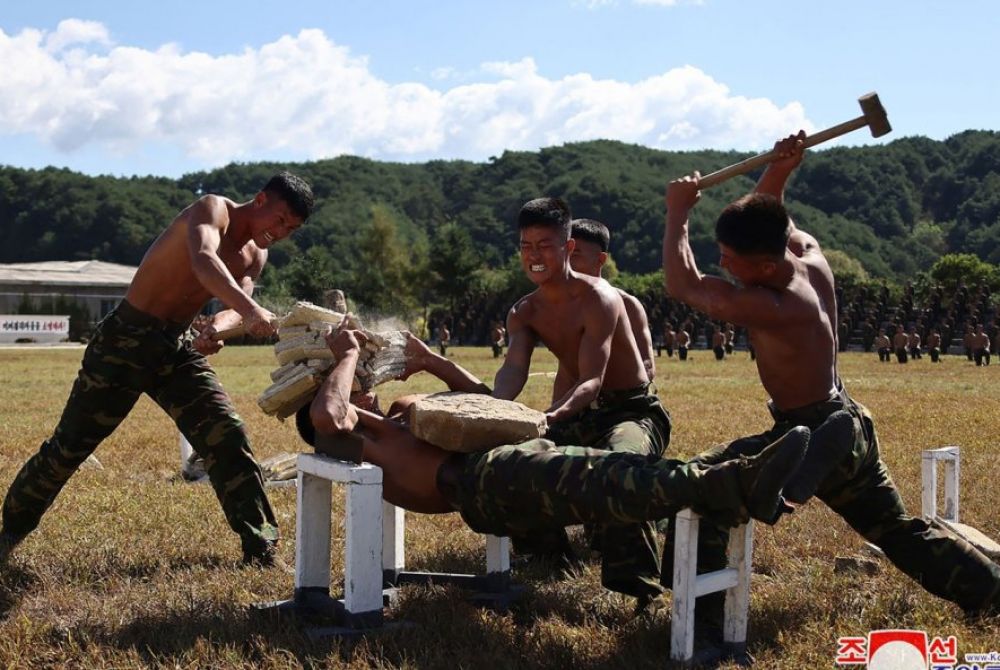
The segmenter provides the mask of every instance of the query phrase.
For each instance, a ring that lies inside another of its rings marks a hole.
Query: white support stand
[[[940,525],[960,536],[993,561],[1000,561],[1000,544],[974,527],[960,522],[960,449],[957,445],[922,451],[922,515],[929,521]],[[937,466],[939,462],[944,462],[944,502],[943,511],[939,513],[937,487]]]
[[[455,584],[480,591],[474,599],[506,605],[516,591],[509,584],[509,539],[487,536],[487,574],[480,575],[410,572],[405,570],[405,511],[382,500],[382,468],[366,463],[358,464],[315,454],[300,454],[297,461],[298,473],[294,600],[262,605],[260,609],[276,609],[329,616],[341,621],[347,628],[326,629],[325,634],[343,634],[382,626],[384,600],[395,595],[395,587],[405,583]],[[331,496],[333,483],[346,485],[346,536],[343,599],[330,598]]]
[[[922,515],[928,519],[938,518],[953,523],[959,523],[960,452],[960,448],[956,446],[948,446],[936,449],[922,451]],[[937,466],[939,462],[943,462],[945,467],[944,480],[944,505],[943,512],[938,514]]]
[[[382,470],[370,464],[355,464],[309,454],[299,454],[298,459],[298,476],[295,569],[295,597],[297,601],[308,600],[310,596],[330,596],[331,503],[332,483],[346,484],[346,530],[343,611],[345,622],[353,628],[381,624],[383,603],[382,582]]]
[[[686,662],[694,661],[694,610],[697,597],[720,591],[726,591],[723,638],[729,655],[745,654],[747,634],[752,553],[752,523],[730,530],[728,549],[728,568],[700,575],[696,573],[699,518],[691,509],[684,509],[676,515],[673,587],[673,606],[671,624],[671,659]]]

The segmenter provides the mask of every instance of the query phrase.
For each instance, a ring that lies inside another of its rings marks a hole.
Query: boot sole
[[[753,458],[761,463],[749,495],[747,504],[751,517],[772,525],[776,521],[783,506],[782,492],[785,486],[795,475],[803,459],[809,443],[810,433],[809,428],[797,425]]]
[[[795,504],[803,504],[810,499],[830,472],[850,454],[854,445],[854,419],[848,411],[840,410],[830,415],[823,424],[813,431],[804,457],[795,475],[784,489],[784,498]]]

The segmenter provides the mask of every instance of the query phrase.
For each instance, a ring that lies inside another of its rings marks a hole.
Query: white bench
[[[478,600],[505,602],[513,592],[510,586],[509,539],[487,535],[486,575],[475,575],[405,571],[405,511],[382,501],[382,469],[369,463],[357,464],[314,454],[299,454],[298,470],[294,597],[293,604],[308,610],[320,610],[337,615],[350,628],[369,628],[381,625],[385,598],[394,595],[394,587],[406,583],[454,584],[479,591]],[[331,507],[332,487],[334,483],[346,485],[346,530],[343,599],[334,601],[330,596]]]
[[[940,448],[922,451],[922,515],[929,519],[937,518],[956,523],[959,519],[960,448],[956,446],[948,446]],[[939,463],[944,463],[944,506],[942,514],[938,515],[938,471],[937,467]]]
[[[928,520],[936,522],[967,541],[993,561],[1000,560],[1000,544],[977,529],[969,525],[960,523],[960,478],[961,466],[960,449],[957,445],[922,451],[922,516]],[[944,464],[944,500],[943,509],[939,514],[938,499],[938,467],[939,462]]]
[[[728,655],[738,656],[746,653],[753,532],[752,522],[730,530],[728,549],[728,568],[697,575],[697,549],[700,516],[689,509],[683,509],[676,515],[670,656],[672,660],[688,662],[694,660],[694,610],[697,597],[721,591],[726,593],[724,609],[723,638],[726,645],[724,652]]]

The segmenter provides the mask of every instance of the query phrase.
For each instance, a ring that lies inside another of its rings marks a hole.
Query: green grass
[[[279,668],[301,666],[443,668],[662,668],[667,666],[669,615],[633,620],[629,600],[601,590],[596,561],[576,580],[551,581],[531,572],[518,576],[528,591],[511,612],[499,613],[472,608],[457,591],[441,588],[407,588],[388,618],[414,622],[410,628],[368,637],[360,642],[311,641],[294,625],[249,614],[250,603],[289,597],[293,579],[279,572],[239,568],[238,541],[228,529],[210,487],[177,483],[177,432],[165,415],[144,397],[124,424],[96,452],[105,468],[79,471],[0,577],[0,668],[77,667]],[[960,653],[1000,649],[1000,620],[966,622],[957,608],[929,595],[887,563],[873,578],[834,575],[833,557],[861,553],[862,541],[822,504],[812,504],[774,527],[756,527],[750,644],[761,668],[832,668],[836,638],[883,628],[913,628],[958,637]],[[996,512],[1000,366],[977,368],[955,356],[941,363],[879,364],[874,355],[842,355],[842,374],[851,393],[874,412],[884,457],[912,513],[920,510],[920,450],[951,444],[962,446],[962,518],[995,538],[1000,536],[1000,518]],[[690,455],[707,446],[769,427],[764,394],[745,352],[718,364],[707,351],[695,351],[687,364],[661,357],[657,386],[676,423],[670,453]],[[0,350],[0,489],[5,491],[17,470],[55,427],[83,350]],[[293,426],[263,415],[254,404],[274,365],[269,349],[229,347],[213,360],[246,423],[258,458],[301,448]],[[408,515],[407,566],[422,570],[471,571],[482,569],[482,539],[466,530],[458,517]],[[554,359],[540,350],[522,400],[543,409],[550,395]],[[282,557],[293,562],[295,489],[269,492],[284,533]],[[488,349],[452,348],[454,358],[488,381],[498,367]],[[423,376],[380,388],[383,405],[404,392],[440,390],[443,386]],[[332,571],[342,575],[343,527],[335,520]],[[334,519],[343,501],[337,492]]]

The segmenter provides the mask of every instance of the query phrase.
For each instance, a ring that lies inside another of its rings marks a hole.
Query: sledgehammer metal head
[[[879,99],[877,93],[871,92],[859,98],[859,103],[861,107],[863,116],[870,129],[872,136],[876,138],[887,134],[892,131],[888,120],[886,112]]]
[[[866,126],[870,128],[873,137],[881,137],[892,131],[886,113],[875,91],[860,97],[858,101],[862,110],[862,116],[826,129],[806,137],[803,142],[803,147],[808,148]],[[774,161],[780,156],[773,150],[755,156],[702,177],[699,181],[699,189],[705,189]]]

